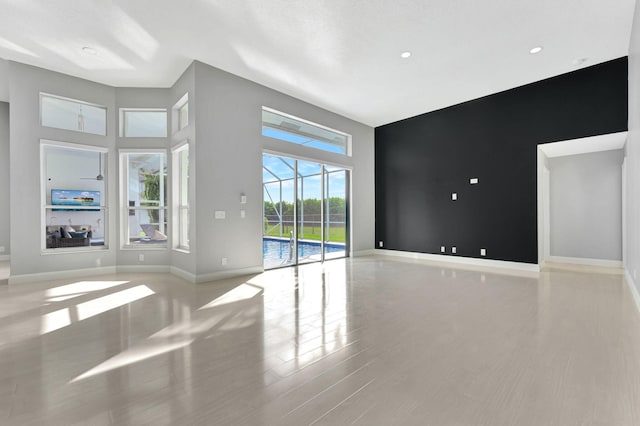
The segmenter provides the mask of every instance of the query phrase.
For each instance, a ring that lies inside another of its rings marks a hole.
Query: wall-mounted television
[[[100,191],[69,190],[51,189],[51,204],[55,206],[74,207],[80,206],[85,207],[100,207]],[[81,210],[97,211],[100,209],[82,209]],[[60,211],[64,210],[68,211],[73,209],[64,208],[66,209],[55,209]]]

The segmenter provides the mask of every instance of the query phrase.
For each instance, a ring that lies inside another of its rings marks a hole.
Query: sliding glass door
[[[322,261],[331,258],[347,257],[348,250],[348,201],[349,171],[345,169],[309,161],[298,160],[267,154],[263,154],[263,223],[263,249],[265,269]]]

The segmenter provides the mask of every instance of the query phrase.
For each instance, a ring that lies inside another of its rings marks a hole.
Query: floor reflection
[[[328,261],[201,285],[189,284],[167,274],[121,274],[93,279],[24,284],[3,288],[0,298],[0,423],[5,424],[315,424],[423,424],[427,414],[434,424],[491,424],[504,422],[515,424],[588,424],[592,412],[609,424],[640,424],[640,363],[640,319],[621,275],[551,271],[537,275],[433,266],[418,261],[372,257]]]

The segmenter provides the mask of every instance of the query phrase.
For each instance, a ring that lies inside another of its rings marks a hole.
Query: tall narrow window
[[[167,227],[166,154],[165,150],[153,150],[135,151],[121,150],[120,156],[122,191],[122,236],[122,245],[150,248],[167,246]]]
[[[178,131],[188,126],[189,120],[189,113],[188,92],[172,107],[174,119],[173,122],[175,127],[174,132],[177,130]]]
[[[107,210],[106,175],[108,158],[106,149],[83,145],[41,140],[42,187],[43,223],[42,229],[43,233],[42,246],[43,250],[72,251],[105,248],[107,240]]]
[[[178,111],[179,121],[179,128],[180,130],[188,126],[188,103],[186,103],[181,107],[180,107]]]
[[[106,107],[96,105],[81,101],[48,94],[40,93],[41,112],[41,124],[42,126],[93,134],[106,136]]]
[[[189,148],[188,143],[184,143],[173,150],[173,173],[174,179],[173,196],[175,200],[174,222],[177,229],[175,236],[175,248],[185,250],[189,250],[189,193],[188,189],[189,183]]]

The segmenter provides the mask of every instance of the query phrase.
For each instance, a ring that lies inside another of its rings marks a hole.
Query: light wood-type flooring
[[[526,275],[487,270],[468,270],[376,255],[271,271],[255,276],[194,286],[168,274],[122,274],[14,285],[0,285],[0,425],[563,425],[640,425],[640,316],[622,275],[558,270]]]

